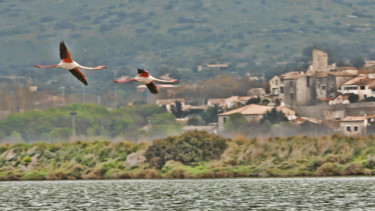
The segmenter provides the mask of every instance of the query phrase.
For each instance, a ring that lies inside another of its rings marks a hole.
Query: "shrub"
[[[336,165],[336,164],[330,162],[326,162],[317,169],[316,174],[318,176],[329,176],[338,175],[338,169]]]
[[[46,172],[42,172],[37,171],[33,172],[29,172],[24,175],[23,175],[22,179],[27,180],[44,180],[47,173]]]
[[[21,162],[22,163],[27,166],[31,161],[32,161],[30,157],[26,156],[25,158],[24,156]]]
[[[178,161],[184,164],[188,165],[195,162],[207,161],[213,159],[218,159],[227,147],[227,139],[214,135],[208,133],[203,131],[197,132],[188,132],[177,137],[168,137],[164,139],[156,140],[153,143],[145,152],[145,156],[148,162],[154,167],[160,169],[164,165],[166,161],[171,160]]]

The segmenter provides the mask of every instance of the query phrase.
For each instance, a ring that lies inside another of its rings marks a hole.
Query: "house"
[[[208,99],[207,104],[208,106],[212,106],[217,105],[221,106],[224,110],[229,109],[235,107],[239,107],[245,105],[246,105],[247,101],[251,99],[252,98],[257,98],[257,96],[232,96],[228,98],[214,98]]]
[[[368,125],[368,120],[367,116],[347,116],[340,120],[340,130],[343,134],[348,135],[359,135],[364,134],[366,133],[366,129]]]
[[[230,115],[237,113],[241,114],[245,117],[247,121],[251,122],[252,121],[259,121],[267,111],[271,111],[275,107],[278,111],[282,111],[287,117],[291,116],[295,116],[295,112],[287,107],[281,106],[276,106],[278,107],[272,106],[268,106],[253,104],[249,104],[251,105],[244,106],[240,108],[219,114],[218,115],[218,128],[219,132],[224,130],[224,125]]]
[[[341,88],[340,93],[345,94],[355,94],[359,96],[359,100],[363,100],[369,97],[375,97],[375,78],[369,78],[373,76],[369,76],[365,75],[366,76],[359,76],[352,79],[344,83]]]
[[[284,97],[284,79],[287,78],[297,77],[297,76],[301,73],[297,71],[292,71],[283,74],[279,76],[275,76],[271,79],[269,83],[270,85],[270,94],[276,97],[274,98],[277,99],[281,102],[284,102],[285,98]]]

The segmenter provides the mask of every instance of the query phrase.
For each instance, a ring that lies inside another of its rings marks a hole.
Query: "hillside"
[[[85,71],[89,82],[86,92],[97,94],[113,89],[112,80],[115,76],[114,71],[119,75],[133,75],[137,67],[149,68],[156,76],[168,72],[181,78],[182,83],[185,77],[192,81],[203,77],[194,71],[196,66],[200,64],[230,62],[230,72],[238,75],[247,72],[257,73],[264,72],[270,76],[276,67],[280,71],[280,65],[309,60],[303,54],[305,49],[315,43],[321,47],[331,49],[330,57],[340,59],[337,63],[358,57],[371,57],[375,32],[373,11],[375,7],[375,3],[369,0],[335,0],[321,1],[295,0],[276,1],[272,0],[252,1],[239,0],[233,1],[194,1],[172,0],[159,1],[131,0],[121,2],[112,0],[83,3],[71,0],[64,0],[51,2],[14,0],[16,1],[1,1],[0,40],[0,73],[5,81],[10,81],[4,77],[11,75],[21,77],[16,79],[22,82],[28,81],[42,89],[46,89],[59,93],[58,87],[67,86],[67,92],[81,93],[81,84],[64,71],[41,70],[34,68],[33,64],[50,64],[58,61],[58,42],[64,39],[75,60],[85,65],[108,65],[107,71]]]
[[[57,143],[51,144],[47,143],[19,144],[14,145],[6,144],[0,144],[0,180],[90,179],[161,178],[213,178],[228,177],[313,176],[356,175],[375,175],[374,137],[344,137],[335,135],[320,138],[306,137],[297,137],[249,140],[242,138],[227,139],[204,132],[191,132],[177,136],[173,136],[157,140],[152,143],[145,143],[137,144],[124,141],[119,142],[99,141],[89,142]]]

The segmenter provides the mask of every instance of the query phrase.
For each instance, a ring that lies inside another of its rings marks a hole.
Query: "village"
[[[366,135],[366,131],[375,118],[375,61],[367,60],[361,70],[354,67],[338,67],[335,63],[331,64],[328,63],[328,53],[317,49],[313,49],[312,56],[312,62],[306,71],[292,71],[279,75],[273,77],[269,82],[268,92],[263,88],[254,88],[248,91],[249,96],[229,96],[228,98],[216,99],[208,99],[206,104],[195,106],[187,104],[184,99],[180,98],[160,99],[155,101],[156,106],[164,106],[170,113],[173,108],[180,106],[183,111],[198,111],[192,113],[198,113],[216,105],[224,110],[217,114],[218,121],[205,126],[187,125],[183,127],[183,131],[204,130],[219,134],[223,133],[226,122],[230,115],[238,113],[243,115],[248,122],[259,122],[263,115],[270,111],[274,108],[279,111],[283,112],[290,122],[297,125],[307,122],[329,128],[336,132],[339,132],[346,135]],[[206,66],[209,68],[226,68],[228,64],[212,64]],[[160,85],[160,88],[173,93],[173,85]],[[143,91],[146,87],[139,85],[138,90]],[[182,122],[187,121],[187,117],[177,119]]]

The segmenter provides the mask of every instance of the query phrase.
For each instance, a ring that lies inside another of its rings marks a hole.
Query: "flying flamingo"
[[[149,76],[149,72],[143,69],[138,69],[138,75],[135,77],[128,79],[120,79],[113,81],[116,83],[122,83],[134,81],[137,81],[146,85],[149,90],[152,94],[157,94],[158,92],[157,87],[154,82],[154,81],[166,83],[175,83],[179,81],[176,79],[168,80],[164,80],[155,78],[150,75]]]
[[[42,68],[60,68],[68,70],[79,80],[84,84],[87,86],[88,84],[85,75],[77,68],[79,68],[90,70],[94,70],[103,69],[107,68],[104,66],[90,67],[86,67],[79,64],[72,59],[70,53],[65,45],[64,41],[61,41],[59,46],[60,56],[61,59],[60,63],[51,65],[34,65],[35,67]]]

